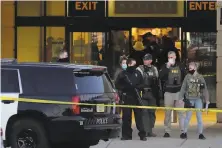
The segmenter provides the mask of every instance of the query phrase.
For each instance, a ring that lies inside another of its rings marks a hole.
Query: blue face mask
[[[126,64],[122,64],[122,69],[126,70],[127,66]]]

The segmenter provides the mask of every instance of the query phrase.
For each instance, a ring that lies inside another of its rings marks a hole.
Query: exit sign
[[[81,1],[69,1],[69,16],[75,17],[76,16],[84,16],[82,17],[87,16],[100,17],[104,17],[105,15],[105,1],[83,1],[79,0]]]

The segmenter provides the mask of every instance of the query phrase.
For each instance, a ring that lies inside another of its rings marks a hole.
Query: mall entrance
[[[143,35],[149,32],[156,36],[156,41],[159,47],[163,49],[163,38],[166,37],[174,38],[175,46],[179,50],[180,59],[183,54],[182,49],[182,40],[183,42],[181,28],[166,27],[158,28],[138,28],[134,27],[128,28],[117,28],[113,29],[99,28],[91,28],[89,31],[89,27],[86,32],[81,26],[82,29],[69,27],[68,31],[69,35],[69,47],[70,59],[69,57],[71,63],[80,63],[96,65],[100,65],[107,66],[109,70],[110,75],[113,76],[115,70],[119,65],[119,58],[124,55],[128,56],[135,50],[140,50],[136,43],[139,42],[143,43],[145,39]],[[141,45],[144,47],[147,45]]]
[[[128,29],[117,28],[113,29],[108,27],[104,24],[103,25],[95,27],[89,27],[87,24],[87,27],[79,26],[79,28],[76,24],[75,26],[70,26],[66,29],[68,33],[69,37],[66,39],[68,43],[69,55],[70,63],[89,64],[96,65],[107,66],[110,74],[112,77],[113,72],[119,64],[119,57],[123,55],[124,54],[129,55],[131,47],[132,46],[130,41],[131,35],[130,37],[131,31],[132,30]]]

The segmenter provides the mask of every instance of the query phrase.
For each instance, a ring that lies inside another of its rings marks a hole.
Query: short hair
[[[189,66],[192,65],[196,67],[197,70],[199,66],[200,65],[196,62],[193,62],[193,61],[189,63]]]
[[[137,61],[136,60],[132,58],[128,58],[126,62],[128,66],[129,65],[132,64],[133,61]]]
[[[122,61],[129,59],[125,56],[121,56],[119,62],[121,65]]]
[[[168,56],[173,54],[174,55],[176,56],[176,53],[173,51],[169,51],[168,54]]]

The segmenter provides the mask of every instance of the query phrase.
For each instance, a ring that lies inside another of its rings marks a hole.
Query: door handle
[[[14,103],[16,101],[10,100],[2,100],[2,103],[7,104]]]

